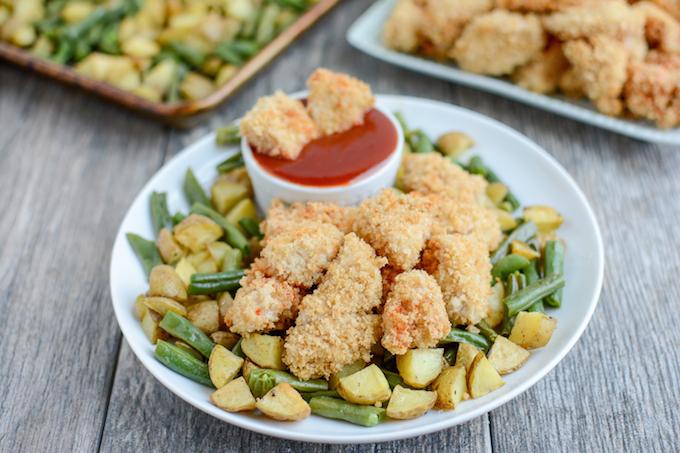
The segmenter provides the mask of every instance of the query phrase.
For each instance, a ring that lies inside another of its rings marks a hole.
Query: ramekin
[[[384,188],[393,186],[402,160],[404,138],[402,128],[392,113],[381,107],[379,99],[374,108],[387,117],[397,133],[395,148],[385,160],[357,177],[351,182],[344,185],[328,187],[308,186],[290,182],[272,174],[262,167],[253,156],[253,152],[246,139],[242,137],[241,146],[244,162],[252,182],[257,205],[265,213],[274,199],[279,199],[287,203],[313,201],[333,202],[342,205],[354,205],[359,203],[364,199],[374,195]],[[291,96],[298,99],[305,97],[307,93],[299,93]]]

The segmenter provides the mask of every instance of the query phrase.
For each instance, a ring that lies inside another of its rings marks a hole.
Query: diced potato
[[[214,78],[220,69],[222,65],[222,60],[218,57],[209,57],[205,59],[205,60],[201,68],[202,73]]]
[[[121,49],[124,54],[137,58],[149,58],[155,56],[160,51],[160,47],[154,40],[144,36],[135,36],[121,43]]]
[[[229,172],[221,175],[218,177],[218,181],[223,180],[237,183],[242,185],[248,189],[248,195],[251,196],[253,195],[252,183],[245,167],[240,167]]]
[[[136,95],[145,99],[156,102],[161,100],[162,96],[161,94],[151,87],[145,85],[141,85],[137,87],[131,92]]]
[[[180,246],[175,240],[170,230],[166,228],[160,230],[156,243],[160,254],[164,262],[168,264],[175,264],[184,256],[184,252]]]
[[[220,178],[211,186],[211,200],[215,209],[223,215],[225,215],[240,201],[248,196],[248,188],[241,184],[221,178]]]
[[[226,3],[226,11],[228,15],[232,17],[241,21],[248,20],[256,14],[254,3],[249,0],[231,0]]]
[[[520,312],[517,316],[513,328],[509,337],[510,341],[526,349],[533,349],[542,347],[548,344],[557,325],[557,320],[541,312]]]
[[[516,219],[512,215],[512,214],[504,210],[500,209],[495,209],[494,213],[496,213],[498,221],[502,231],[506,232],[512,230],[517,227],[518,223]]]
[[[533,221],[541,232],[550,232],[559,228],[563,222],[563,218],[557,210],[549,206],[535,205],[537,206],[530,206],[525,208],[523,212],[523,218],[527,221]]]
[[[250,375],[252,371],[258,369],[262,369],[256,365],[251,361],[249,359],[245,359],[245,361],[242,368],[242,374],[243,376],[246,380],[248,382],[250,378]]]
[[[462,365],[468,372],[472,363],[477,355],[480,351],[475,347],[469,344],[465,343],[460,343],[457,352],[455,365]]]
[[[394,389],[386,409],[387,416],[394,419],[410,419],[419,417],[433,407],[437,399],[437,393],[433,391],[406,389],[398,384]]]
[[[92,13],[96,7],[95,3],[88,1],[68,1],[63,7],[61,11],[61,16],[66,23],[72,24],[80,22]]]
[[[283,350],[283,339],[277,336],[258,334],[252,334],[243,338],[241,344],[241,348],[246,356],[259,366],[265,368],[280,370],[286,369],[281,358]]]
[[[264,395],[265,396],[257,401],[256,406],[262,413],[271,418],[283,421],[294,421],[301,420],[307,417],[311,414],[311,408],[298,392],[289,384],[282,383],[276,386]]]
[[[201,215],[191,214],[174,227],[174,238],[182,245],[188,248],[193,252],[199,251],[209,244],[218,240],[223,234],[222,228],[209,218]]]
[[[238,341],[240,337],[236,334],[231,332],[221,331],[211,333],[210,337],[212,341],[225,347],[226,348],[231,350]]]
[[[239,224],[239,221],[244,218],[257,218],[257,210],[253,202],[250,198],[245,198],[236,204],[229,212],[226,216],[226,220],[239,228],[243,232],[244,232],[242,228]]]
[[[175,267],[175,271],[180,277],[184,283],[187,288],[190,283],[191,276],[197,272],[193,265],[186,258],[182,258]]]
[[[134,306],[135,312],[135,313],[141,321],[148,310],[147,306],[144,303],[145,296],[144,295],[140,295],[136,298]]]
[[[433,383],[431,387],[437,394],[437,400],[434,406],[441,409],[455,409],[458,404],[464,399],[467,391],[466,370],[463,365],[456,365],[454,366],[445,368]]]
[[[159,339],[163,339],[167,337],[166,333],[161,329],[159,325],[161,318],[158,313],[148,309],[142,318],[141,323],[142,329],[145,334],[152,344],[156,344]]]
[[[507,374],[517,370],[523,366],[529,358],[530,354],[527,350],[516,344],[504,337],[499,335],[495,340],[487,355],[488,360],[501,375]]]
[[[211,395],[211,400],[215,405],[228,412],[236,412],[256,409],[256,401],[252,394],[246,380],[242,377],[233,380],[221,387]]]
[[[331,376],[329,380],[329,388],[333,389],[337,388],[340,379],[355,373],[363,369],[367,364],[361,360],[358,360],[354,362],[344,366],[341,370]]]
[[[177,69],[174,60],[170,59],[164,59],[147,72],[144,78],[144,85],[151,87],[163,95],[168,91],[175,77],[176,71]]]
[[[198,252],[192,253],[187,255],[187,259],[193,266],[197,273],[212,273],[217,272],[218,268],[217,264],[212,258],[209,252],[205,249]]]
[[[470,136],[462,132],[450,132],[440,136],[437,140],[437,146],[445,156],[456,157],[474,146],[475,142]]]
[[[209,335],[219,330],[219,308],[217,302],[213,300],[209,300],[207,301],[199,302],[193,305],[188,308],[187,319],[194,325],[208,335]]]
[[[183,97],[189,100],[196,100],[204,98],[211,94],[215,89],[213,82],[209,79],[195,72],[189,72],[185,77],[180,86],[180,91]]]
[[[187,299],[187,291],[184,283],[173,267],[166,265],[157,265],[151,270],[149,277],[149,285],[148,296],[159,296],[173,299],[179,302],[185,302]]]
[[[225,318],[227,309],[233,304],[233,297],[227,292],[219,294],[218,301],[220,320],[220,322],[223,323]]]
[[[485,356],[483,352],[479,352],[472,363],[469,370],[467,377],[468,390],[472,398],[479,398],[501,387],[505,384],[501,377],[493,366]]]
[[[226,64],[228,65],[223,65],[217,74],[216,79],[215,77],[215,82],[217,86],[221,86],[225,84],[234,77],[239,70],[237,66]]]
[[[540,253],[522,241],[515,240],[511,242],[511,253],[522,256],[527,259],[530,260],[536,259],[540,257]]]
[[[487,196],[492,202],[496,206],[500,204],[508,193],[508,188],[505,184],[498,182],[493,182],[488,184],[486,191]]]
[[[152,296],[150,297],[145,297],[143,302],[147,307],[163,316],[170,311],[178,314],[182,316],[187,316],[187,310],[184,305],[172,299],[166,297]]]
[[[202,354],[191,346],[184,342],[180,340],[176,340],[178,341],[175,341],[175,346],[187,352],[196,358],[202,361],[204,359],[203,358]]]
[[[34,27],[30,24],[26,24],[19,27],[14,31],[10,39],[13,44],[20,47],[27,47],[31,45],[35,42],[37,38],[37,34]]]
[[[218,241],[207,245],[207,250],[210,255],[212,259],[219,268],[221,268],[225,256],[232,248],[224,242]]]
[[[208,361],[209,374],[212,381],[216,388],[221,388],[238,375],[243,364],[244,360],[233,353],[224,346],[218,344],[213,348]]]
[[[485,321],[490,327],[494,328],[502,322],[505,316],[505,308],[503,301],[505,294],[504,286],[502,282],[498,282],[492,286],[492,294],[488,301],[489,308],[488,315],[485,319]]]
[[[445,361],[443,358],[444,348],[433,348],[431,349],[414,349],[410,350],[405,354],[397,356],[396,361],[399,372],[405,383],[414,388],[424,388],[437,378],[442,370]]]
[[[380,402],[386,401],[390,398],[391,392],[389,384],[383,373],[377,365],[373,364],[365,368],[348,376],[340,378],[337,388],[338,393],[347,401],[357,404],[364,404],[371,405]]]

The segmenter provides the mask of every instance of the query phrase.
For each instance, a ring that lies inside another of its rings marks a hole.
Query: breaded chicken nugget
[[[275,276],[280,278],[295,286],[309,288],[317,283],[336,255],[343,240],[343,233],[331,224],[312,221],[306,221],[284,229],[281,233],[266,239],[259,261],[259,266],[266,275]]]
[[[561,76],[559,80],[559,89],[567,95],[576,98],[580,98],[585,96],[584,82],[580,77],[577,71],[573,67],[569,67]]]
[[[394,354],[405,354],[409,348],[427,348],[436,346],[439,340],[447,335],[451,331],[451,326],[443,300],[441,291],[435,279],[422,270],[413,270],[401,274],[396,277],[393,288],[388,297],[383,310],[382,319],[383,338],[381,342],[384,348]]]
[[[588,0],[496,0],[496,7],[515,11],[532,12],[542,13],[561,10],[565,8],[585,3]]]
[[[498,76],[511,73],[515,68],[528,62],[545,47],[546,37],[539,20],[536,16],[510,12],[503,10],[495,10],[491,12],[475,17],[465,28],[450,54],[462,69],[475,73],[493,75]]]
[[[400,194],[392,189],[385,189],[376,196],[364,200],[357,209],[355,218],[354,231],[365,240],[381,255],[387,258],[391,266],[401,270],[410,270],[418,263],[421,252],[430,233],[433,218],[429,212],[431,208],[428,200],[424,197],[417,194]]]
[[[420,44],[421,40],[420,34],[424,24],[424,12],[417,0],[399,0],[392,11],[383,28],[383,40],[386,46],[395,50],[409,53],[416,52]]]
[[[445,195],[452,200],[464,203],[475,203],[482,199],[488,184],[483,177],[469,173],[443,157],[438,153],[428,153],[426,154],[408,154],[404,156],[402,167],[401,183],[405,191],[415,191],[425,194],[436,194]]]
[[[642,1],[634,5],[634,9],[639,11],[645,16],[645,34],[647,42],[650,48],[658,49],[664,52],[680,52],[680,23],[666,11],[650,1]]]
[[[251,270],[241,281],[241,287],[237,292],[233,302],[226,312],[224,321],[231,331],[242,335],[249,333],[284,329],[291,325],[296,316],[301,297],[300,290],[277,278],[267,277],[257,270]]]
[[[365,83],[353,77],[344,74],[333,72],[327,69],[319,68],[312,73],[307,81],[309,92],[307,99],[307,110],[323,135],[328,135],[344,131],[349,129],[356,125],[363,124],[365,114],[375,105],[375,99],[369,86]]]
[[[331,264],[316,290],[302,300],[295,326],[289,329],[284,346],[283,361],[295,375],[303,379],[327,377],[340,370],[343,366],[360,359],[369,362],[371,347],[380,337],[380,316],[371,312],[381,304],[382,283],[380,270],[386,263],[385,259],[377,256],[372,248],[353,233],[346,235],[337,257]]]
[[[296,159],[306,144],[319,136],[319,130],[308,114],[302,103],[289,97],[281,91],[277,91],[274,95],[260,98],[255,105],[243,118],[239,123],[241,133],[257,151],[268,155],[292,160]]]
[[[318,202],[296,203],[287,206],[280,200],[274,200],[267,213],[267,218],[260,226],[265,237],[275,236],[284,230],[302,222],[309,221],[319,222],[331,224],[344,233],[351,232],[355,207],[345,207],[334,203],[326,202]]]
[[[624,105],[619,98],[627,78],[627,69],[629,57],[625,47],[617,40],[606,35],[597,35],[587,40],[585,39],[574,40],[566,42],[563,47],[565,55],[573,67],[576,73],[583,84],[586,94],[594,103],[598,110],[608,115],[620,115]]]
[[[680,21],[680,2],[677,0],[650,0],[654,3],[666,11],[670,14],[675,18]]]
[[[440,285],[449,318],[453,325],[465,325],[476,324],[488,314],[488,299],[492,293],[491,286],[491,266],[486,245],[473,236],[457,234],[436,234],[429,240],[422,258],[421,267],[433,276]]]
[[[545,94],[554,92],[558,88],[561,77],[570,65],[563,52],[561,42],[554,41],[549,44],[547,48],[537,55],[528,63],[520,67],[512,74],[512,78],[515,83],[524,88],[535,92]]]
[[[669,69],[668,65],[656,62],[636,62],[630,66],[630,76],[625,86],[624,95],[627,108],[634,114],[640,117],[656,122],[659,127],[666,128],[675,127],[680,124],[680,72],[676,69]]]

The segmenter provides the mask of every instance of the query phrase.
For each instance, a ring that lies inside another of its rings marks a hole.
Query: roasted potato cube
[[[511,213],[501,209],[495,209],[496,216],[502,231],[506,232],[512,230],[517,227],[518,223]]]
[[[149,276],[149,289],[147,294],[150,296],[159,296],[169,298],[184,303],[187,299],[187,291],[184,283],[173,267],[166,265],[158,265],[153,268]]]
[[[536,259],[540,257],[540,253],[534,249],[524,242],[516,240],[511,242],[511,253],[521,256],[529,260]]]
[[[336,373],[332,374],[329,380],[329,388],[333,389],[337,388],[340,379],[355,373],[363,369],[367,364],[361,360],[356,361],[344,366],[341,370]]]
[[[193,253],[187,256],[187,259],[192,265],[195,269],[197,273],[214,273],[218,271],[218,266],[215,262],[210,254],[207,250],[208,249]]]
[[[311,409],[309,405],[293,387],[286,383],[281,383],[276,386],[267,393],[264,397],[257,401],[256,406],[262,413],[271,418],[283,421],[295,421],[304,419],[310,415]]]
[[[162,318],[157,313],[151,310],[147,310],[142,319],[141,322],[142,329],[149,340],[154,344],[160,339],[163,339],[167,337],[166,333],[158,326]]]
[[[398,384],[394,389],[386,409],[387,416],[394,419],[410,419],[419,417],[433,407],[437,399],[437,393],[433,391],[406,389]]]
[[[251,361],[249,359],[245,359],[245,361],[242,368],[242,374],[246,381],[249,381],[251,372],[256,369],[262,369],[256,365]]]
[[[442,135],[437,139],[437,146],[445,156],[456,157],[474,146],[475,142],[470,136],[462,132],[450,132]]]
[[[488,360],[501,375],[507,374],[517,370],[524,365],[530,356],[530,352],[504,337],[499,335],[495,340],[487,355]]]
[[[61,11],[61,16],[66,23],[72,24],[80,22],[93,12],[96,6],[95,4],[87,1],[72,1],[66,2]]]
[[[173,59],[164,59],[157,64],[147,72],[144,78],[144,85],[153,89],[157,92],[163,95],[168,91],[173,82],[177,70],[176,65]]]
[[[493,182],[489,183],[486,189],[486,194],[489,199],[493,203],[494,207],[499,205],[504,199],[508,192],[508,187],[504,184],[500,182]]]
[[[163,260],[166,264],[176,264],[185,254],[183,250],[175,240],[170,230],[164,227],[159,233],[156,243],[160,254]]]
[[[207,217],[195,214],[191,214],[174,227],[174,238],[183,246],[194,252],[200,251],[208,244],[217,241],[223,234],[221,227]]]
[[[537,206],[530,206],[525,208],[523,212],[523,217],[525,221],[531,221],[536,224],[540,232],[548,233],[559,228],[563,222],[563,218],[557,210],[549,206],[535,205]]]
[[[469,344],[465,343],[459,343],[456,358],[455,365],[462,365],[468,372],[472,363],[477,355],[480,351],[475,347]]]
[[[243,377],[232,380],[220,388],[211,395],[211,400],[215,405],[228,412],[236,412],[256,409],[256,401],[252,394],[248,385]]]
[[[152,296],[150,297],[145,297],[143,303],[150,309],[156,312],[162,316],[164,316],[167,312],[171,311],[178,314],[182,316],[187,316],[187,310],[184,305],[172,299],[166,297]]]
[[[140,295],[136,298],[134,307],[135,313],[141,321],[148,310],[147,306],[144,303],[145,296],[144,295]]]
[[[435,380],[442,370],[444,363],[443,354],[445,349],[441,348],[423,349],[414,349],[410,350],[405,354],[397,356],[396,360],[399,373],[404,380],[409,386],[420,389],[425,387]]]
[[[503,300],[505,296],[504,286],[502,282],[497,282],[492,288],[492,293],[488,300],[489,311],[485,321],[490,327],[494,328],[502,322],[505,316],[505,307],[503,303]]]
[[[195,268],[187,258],[183,258],[175,265],[175,272],[179,275],[186,287],[190,284],[191,276],[197,272]]]
[[[337,388],[338,393],[346,400],[352,403],[359,404],[366,404],[371,405],[380,402],[386,401],[390,398],[391,392],[389,384],[382,371],[374,364],[365,368],[348,376],[340,378]]]
[[[229,245],[221,241],[217,241],[207,245],[207,250],[211,257],[213,262],[221,269],[225,256],[233,249]]]
[[[224,215],[225,215],[239,202],[248,196],[249,192],[248,188],[241,184],[223,178],[219,178],[211,187],[211,193],[212,203],[217,211]]]
[[[259,366],[265,368],[280,370],[286,369],[281,358],[283,350],[283,339],[277,336],[257,334],[252,334],[242,339],[241,348],[246,356]]]
[[[224,292],[219,295],[217,302],[218,302],[220,321],[221,325],[225,325],[225,318],[227,310],[233,303],[233,298],[230,293]]]
[[[231,332],[221,331],[211,333],[210,337],[212,341],[225,347],[226,348],[231,350],[235,345],[240,337],[236,334]]]
[[[208,362],[209,374],[212,381],[216,388],[221,388],[238,375],[245,360],[233,353],[228,349],[222,345],[216,344],[211,353]]]
[[[468,390],[471,398],[479,398],[501,387],[505,384],[501,377],[493,366],[485,356],[483,352],[479,352],[471,364],[467,377]]]
[[[193,72],[189,72],[185,77],[180,85],[180,91],[184,98],[190,100],[196,100],[204,98],[211,94],[215,90],[215,86],[210,79],[200,74]]]
[[[250,198],[245,198],[236,204],[229,212],[226,216],[226,220],[239,228],[244,233],[243,229],[240,225],[238,221],[244,218],[257,218],[257,210],[253,202]]]
[[[463,400],[467,391],[466,370],[463,365],[454,365],[456,366],[446,368],[442,372],[432,384],[431,388],[437,392],[437,400],[434,406],[441,409],[455,409],[458,404]]]
[[[541,312],[520,312],[517,316],[513,328],[509,337],[510,341],[526,349],[533,349],[542,347],[548,344],[557,325],[557,320]]]
[[[189,307],[187,314],[187,319],[194,325],[208,335],[209,335],[219,330],[219,308],[217,302],[213,300],[209,300],[207,301],[199,302]]]

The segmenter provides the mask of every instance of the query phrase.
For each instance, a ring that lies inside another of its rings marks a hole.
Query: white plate
[[[665,144],[680,145],[680,128],[664,130],[656,128],[651,122],[626,120],[603,115],[595,110],[590,102],[583,100],[574,100],[560,96],[547,96],[528,91],[504,79],[478,75],[460,70],[453,64],[445,64],[420,57],[394,51],[385,47],[381,39],[382,27],[397,0],[378,0],[350,27],[346,39],[356,48],[374,57],[405,68],[500,95],[582,122],[641,140]]]
[[[566,218],[560,234],[568,242],[565,269],[567,279],[563,308],[551,312],[558,320],[558,327],[548,346],[535,352],[523,368],[507,377],[504,387],[484,397],[464,402],[453,412],[432,411],[423,417],[407,421],[390,421],[372,428],[365,428],[338,421],[313,416],[303,421],[294,423],[277,422],[254,414],[235,414],[224,412],[209,402],[210,390],[166,368],[154,359],[152,346],[145,336],[133,312],[134,297],[148,289],[145,276],[125,237],[125,232],[133,232],[148,238],[153,236],[148,204],[151,191],[166,191],[171,212],[188,209],[183,197],[181,187],[186,168],[192,167],[200,181],[207,187],[216,175],[215,166],[229,154],[214,145],[214,134],[209,135],[180,153],[154,176],[139,193],[122,222],[113,247],[110,276],[114,310],[123,334],[140,361],[164,386],[195,407],[218,418],[243,428],[278,437],[306,441],[334,443],[377,442],[411,437],[447,428],[479,416],[505,403],[530,387],[553,368],[568,352],[584,330],[597,304],[602,283],[604,261],[602,242],[595,217],[583,194],[563,168],[543,150],[523,136],[498,122],[471,111],[434,101],[398,96],[378,96],[378,103],[387,109],[401,111],[412,126],[421,128],[430,135],[440,134],[455,124],[457,129],[468,132],[477,142],[472,152],[484,158],[525,204],[545,203],[556,207]]]

